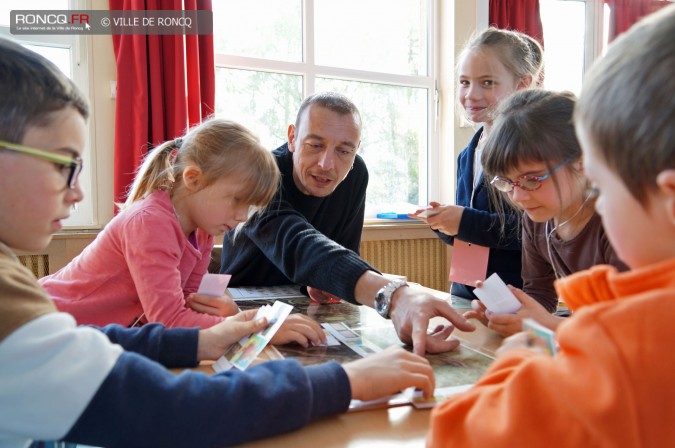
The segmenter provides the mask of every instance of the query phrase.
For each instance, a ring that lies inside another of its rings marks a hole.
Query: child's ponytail
[[[180,147],[182,140],[179,138],[174,140],[168,141],[150,151],[146,156],[138,170],[133,183],[130,188],[126,200],[123,204],[119,205],[119,209],[122,210],[138,200],[142,199],[151,193],[158,190],[171,188],[175,180],[174,169],[174,162],[176,154]]]

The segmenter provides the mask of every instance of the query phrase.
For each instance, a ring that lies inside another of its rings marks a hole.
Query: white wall
[[[115,100],[111,98],[111,81],[116,80],[116,68],[113,49],[112,39],[111,35],[95,35],[90,38],[88,50],[89,66],[92,82],[90,86],[90,97],[92,108],[92,145],[94,149],[95,159],[93,166],[93,184],[97,194],[98,201],[94,205],[97,220],[102,226],[112,219],[114,211],[113,202],[113,172]],[[87,9],[107,9],[107,2],[92,1]],[[93,192],[84,192],[86,193],[93,196]]]

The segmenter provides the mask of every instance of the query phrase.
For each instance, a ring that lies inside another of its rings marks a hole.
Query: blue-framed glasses
[[[544,175],[540,176],[525,175],[520,177],[516,182],[506,178],[498,176],[495,176],[490,183],[493,186],[500,191],[505,192],[511,192],[516,186],[526,191],[534,191],[540,188],[543,181],[547,179],[556,171],[571,162],[567,161],[558,165]]]
[[[82,170],[82,159],[78,156],[73,157],[39,149],[29,147],[0,140],[0,147],[12,151],[33,156],[39,158],[49,161],[57,165],[61,170],[61,172],[66,180],[66,185],[71,189],[75,188],[79,175]]]

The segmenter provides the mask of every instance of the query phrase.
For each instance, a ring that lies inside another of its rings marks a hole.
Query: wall
[[[477,16],[477,1],[473,0],[454,1],[456,17],[461,18],[455,21],[454,35],[455,39],[454,46],[455,62],[464,45],[476,28]],[[460,127],[459,113],[456,113],[454,119],[454,129],[455,127],[454,140],[455,156],[459,154],[466,146],[475,132],[473,128],[467,125]]]
[[[113,168],[115,108],[115,101],[111,96],[111,82],[116,80],[116,67],[113,49],[112,39],[111,35],[93,35],[88,42],[88,55],[90,63],[91,82],[89,96],[92,107],[92,145],[95,150],[84,156],[94,157],[94,172],[92,177],[97,200],[94,206],[97,221],[102,226],[113,218],[114,210],[112,201],[113,195]],[[87,0],[87,9],[107,9],[107,2]],[[86,195],[94,195],[94,192],[85,192]]]

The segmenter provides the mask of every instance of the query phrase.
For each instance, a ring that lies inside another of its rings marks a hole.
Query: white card
[[[419,213],[414,216],[419,217],[427,218],[435,215],[439,213],[441,211],[431,208],[427,209],[426,209]]]
[[[201,294],[218,297],[222,297],[224,294],[231,277],[229,274],[216,274],[207,273],[203,277],[198,290],[198,294]]]
[[[371,354],[382,351],[380,348],[369,342],[362,340],[361,335],[350,328],[343,322],[326,322],[321,324],[324,329],[337,340],[348,347],[361,356],[365,357]]]
[[[480,288],[475,288],[473,292],[481,300],[488,310],[496,314],[512,314],[518,311],[521,307],[521,303],[513,294],[497,273],[494,273],[485,280]]]

